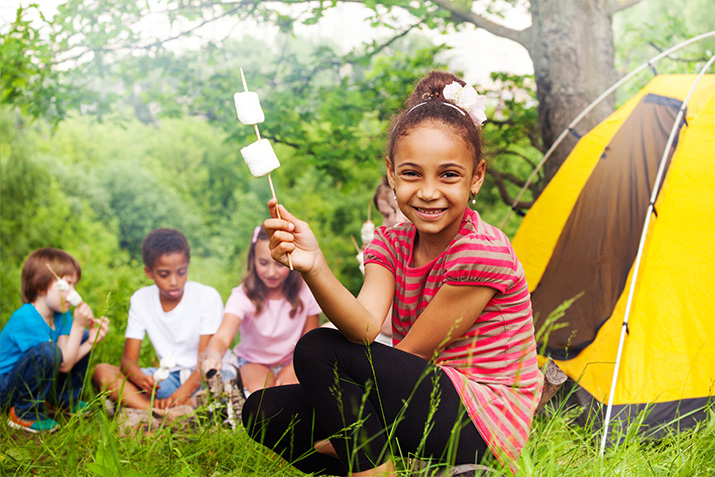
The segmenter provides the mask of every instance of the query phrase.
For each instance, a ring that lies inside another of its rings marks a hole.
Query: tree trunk
[[[604,0],[531,0],[532,26],[527,44],[527,48],[533,61],[539,106],[539,119],[544,146],[548,148],[576,116],[617,80],[614,62],[614,46],[612,32],[612,16]],[[543,187],[551,179],[575,144],[577,138],[571,134],[561,145],[545,165]],[[597,107],[575,127],[575,133],[584,134],[613,111],[614,99],[612,95]]]

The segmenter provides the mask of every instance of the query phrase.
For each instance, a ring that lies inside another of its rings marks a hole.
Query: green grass
[[[91,399],[92,411],[88,416],[57,416],[61,426],[58,432],[47,435],[30,434],[10,427],[7,422],[7,410],[0,411],[0,477],[8,475],[153,476],[301,476],[305,475],[262,446],[251,440],[240,424],[235,431],[215,420],[203,416],[193,425],[176,428],[164,427],[149,434],[137,432],[124,436],[117,420],[109,417],[103,406],[103,395],[92,394],[89,376],[85,379],[85,399]],[[707,412],[708,418],[687,431],[669,434],[657,441],[644,440],[637,432],[639,417],[618,438],[618,444],[607,449],[603,458],[599,452],[602,431],[591,424],[581,427],[573,422],[578,410],[563,410],[553,399],[535,419],[529,440],[518,461],[517,475],[566,477],[615,476],[715,476],[715,403],[711,403]],[[399,477],[435,475],[436,467],[428,465],[418,473],[413,470],[405,458],[395,457]],[[91,353],[89,370],[101,359],[96,349]],[[492,475],[513,475],[508,468],[496,468]],[[399,456],[400,449],[392,445],[386,451]],[[359,441],[357,432],[346,431]],[[489,465],[499,465],[492,458]],[[444,448],[452,448],[448,441]]]
[[[209,420],[179,430],[164,428],[149,435],[138,433],[122,438],[118,423],[107,417],[98,397],[93,403],[93,414],[83,417],[60,417],[61,429],[54,434],[39,436],[12,429],[7,424],[6,413],[0,420],[0,475],[12,475],[171,476],[277,475],[292,476],[303,475],[266,449],[250,440],[241,426],[234,431]],[[708,419],[691,430],[671,434],[656,442],[644,441],[633,433],[627,435],[621,444],[607,449],[605,457],[600,458],[598,444],[600,433],[593,429],[570,424],[569,416],[547,406],[547,411],[536,418],[530,439],[518,463],[520,475],[563,476],[710,476],[715,475],[715,408],[711,407]],[[416,475],[403,469],[398,475]],[[406,468],[406,463],[398,462],[398,468]],[[429,467],[422,475],[430,474]]]
[[[635,426],[627,432],[620,444],[607,448],[603,458],[599,453],[602,430],[590,426],[582,427],[570,424],[567,416],[555,411],[547,405],[547,415],[538,416],[535,421],[529,441],[519,461],[519,465],[523,475],[558,476],[715,476],[715,408],[711,404],[708,414],[709,418],[687,431],[678,433],[674,432],[657,441],[644,440],[635,433]]]

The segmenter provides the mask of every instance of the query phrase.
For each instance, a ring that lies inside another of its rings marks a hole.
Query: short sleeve
[[[236,315],[243,321],[249,314],[251,314],[255,307],[245,293],[242,286],[240,286],[233,289],[229,297],[224,310],[224,313],[230,313]]]
[[[141,301],[139,294],[142,290],[139,290],[131,297],[127,325],[125,333],[125,338],[143,340],[146,333],[146,325],[142,316]]]
[[[223,301],[218,291],[210,287],[206,287],[205,293],[202,302],[200,326],[200,335],[212,335],[217,331],[221,323],[223,315]]]
[[[73,322],[73,317],[70,311],[68,311],[61,315],[61,326],[58,334],[59,336],[66,335],[70,334]]]
[[[395,251],[394,242],[389,236],[387,227],[381,226],[376,229],[373,240],[369,243],[364,252],[364,264],[376,263],[389,270],[394,276],[395,272]]]
[[[490,235],[473,233],[464,236],[457,240],[450,248],[445,258],[445,271],[444,282],[451,285],[471,285],[491,287],[503,293],[513,286],[518,277],[518,262],[511,246],[505,235]]]
[[[309,288],[304,283],[299,295],[303,303],[306,316],[311,316],[320,314],[322,311],[320,307]]]
[[[23,353],[40,342],[47,340],[48,336],[39,336],[37,330],[39,329],[37,324],[29,320],[24,320],[21,318],[13,323],[7,325],[9,333],[7,337],[14,345],[20,353]]]

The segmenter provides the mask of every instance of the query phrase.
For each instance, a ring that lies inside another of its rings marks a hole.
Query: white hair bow
[[[443,91],[443,95],[446,99],[451,100],[457,105],[464,109],[469,115],[477,126],[481,126],[487,119],[485,112],[486,106],[486,95],[479,95],[473,87],[468,85],[464,86],[455,81],[445,87]]]

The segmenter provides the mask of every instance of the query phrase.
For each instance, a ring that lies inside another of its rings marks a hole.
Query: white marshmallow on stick
[[[261,139],[241,149],[241,153],[251,173],[255,177],[260,177],[268,174],[279,167],[280,163],[270,143],[267,139]]]
[[[375,231],[375,224],[371,220],[371,202],[368,202],[367,215],[367,219],[364,223],[361,228],[361,239],[363,247],[364,248],[371,242],[374,237]]]
[[[69,291],[70,287],[67,281],[61,278],[57,278],[57,286],[59,291],[62,292]]]
[[[175,359],[171,356],[166,356],[160,360],[160,368],[155,371],[153,375],[155,382],[158,383],[168,378],[170,373],[170,369],[175,366]]]
[[[368,220],[362,225],[361,230],[361,239],[363,246],[367,245],[373,240],[375,232],[375,225],[372,221]]]
[[[76,290],[71,290],[67,295],[67,300],[70,304],[71,305],[76,307],[77,306],[81,303],[82,303],[82,299],[80,295]]]
[[[65,280],[56,275],[53,269],[52,269],[48,263],[47,266],[48,268],[55,277],[57,281],[57,285],[58,291],[62,292],[69,291],[70,287],[69,283]],[[83,301],[80,295],[76,290],[73,290],[68,293],[66,298],[71,306],[78,306]]]
[[[260,101],[257,93],[248,91],[234,93],[234,101],[237,113],[238,120],[243,124],[248,125],[252,125],[264,122],[265,116],[260,105]]]
[[[153,375],[154,379],[157,384],[164,380],[168,378],[170,374],[169,370],[165,368],[160,368],[155,371]]]
[[[242,149],[241,152],[251,172],[254,177],[259,177],[267,174],[273,199],[277,199],[270,172],[280,166],[280,164],[269,142],[261,139],[258,127],[256,122],[253,123],[257,138],[257,142],[250,145]],[[234,96],[234,100],[240,122],[247,124],[242,121],[240,116],[245,116],[247,120],[254,120],[258,117],[256,107],[260,110],[261,122],[265,119],[256,93],[255,99],[247,99],[253,96],[240,96],[240,108],[237,96],[242,93],[238,93]],[[244,93],[249,93],[243,70],[240,67],[240,72],[244,89]],[[289,253],[287,256],[290,270],[294,270]],[[276,212],[279,219],[281,218],[279,210],[276,207]],[[246,108],[243,112],[238,110]]]

